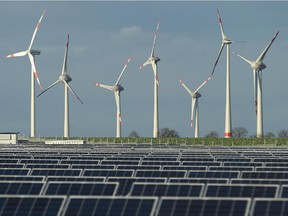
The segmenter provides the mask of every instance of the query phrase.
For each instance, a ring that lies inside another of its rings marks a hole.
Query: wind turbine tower
[[[154,75],[154,109],[153,128],[153,137],[156,138],[159,136],[159,120],[158,101],[158,90],[159,86],[158,77],[158,68],[157,64],[160,60],[160,58],[156,56],[155,55],[155,45],[159,27],[160,26],[160,22],[158,22],[155,33],[152,46],[152,50],[150,56],[146,62],[140,66],[140,70],[141,69],[146,66],[146,65],[151,64]]]
[[[263,62],[265,56],[267,52],[279,33],[279,31],[278,30],[270,42],[263,51],[257,59],[256,61],[252,61],[245,58],[239,54],[234,52],[234,54],[235,54],[249,64],[253,72],[254,84],[254,97],[256,109],[257,121],[257,126],[256,131],[258,139],[263,137],[263,116],[262,89],[262,70],[266,68],[267,67]]]
[[[212,76],[214,73],[215,69],[220,57],[225,45],[226,45],[227,50],[226,65],[226,97],[225,116],[225,128],[224,137],[227,138],[231,138],[232,136],[232,128],[231,109],[231,98],[230,79],[230,44],[234,42],[235,41],[231,41],[226,35],[224,31],[224,30],[221,17],[219,11],[217,10],[218,19],[220,27],[222,38],[222,43],[215,63],[212,72]]]
[[[32,48],[37,31],[40,26],[41,21],[44,16],[46,12],[44,11],[41,16],[37,24],[33,34],[32,37],[30,44],[27,50],[25,51],[19,52],[6,56],[6,58],[15,57],[20,57],[28,55],[30,61],[31,67],[31,110],[30,119],[31,117],[30,123],[31,121],[30,128],[30,137],[35,137],[36,132],[35,115],[35,77],[37,81],[42,91],[42,88],[38,75],[35,64],[35,57],[36,55],[40,55],[40,50],[36,50],[32,49]]]
[[[75,97],[83,104],[83,103],[81,100],[73,90],[68,83],[72,81],[72,79],[67,72],[67,58],[68,54],[69,38],[69,34],[68,34],[66,46],[64,56],[64,60],[62,70],[62,72],[58,79],[52,84],[38,95],[37,97],[38,97],[60,82],[62,82],[64,85],[64,138],[69,138],[70,136],[70,130],[69,111],[69,94],[68,90],[70,90]]]
[[[131,59],[131,56],[126,62],[123,69],[122,70],[115,84],[111,86],[95,83],[97,84],[95,85],[109,90],[114,92],[115,99],[116,103],[117,110],[116,121],[116,136],[117,138],[121,137],[121,127],[122,123],[121,116],[121,107],[120,92],[124,90],[124,89],[119,83],[123,74],[127,67]]]

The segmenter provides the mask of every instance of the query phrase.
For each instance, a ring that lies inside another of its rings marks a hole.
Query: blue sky
[[[37,34],[33,48],[41,50],[41,55],[36,57],[36,66],[40,80],[44,88],[56,80],[61,72],[67,34],[70,33],[70,44],[68,56],[68,72],[72,78],[71,86],[83,101],[84,105],[71,95],[70,100],[70,116],[71,136],[115,136],[116,124],[116,106],[113,94],[95,86],[96,82],[110,85],[114,84],[128,57],[133,57],[121,80],[124,90],[121,94],[122,106],[122,136],[127,136],[134,129],[142,136],[152,136],[153,100],[153,74],[150,65],[139,71],[139,66],[146,61],[151,51],[152,42],[157,22],[161,20],[155,53],[161,60],[158,64],[160,85],[159,98],[160,128],[166,127],[177,130],[181,137],[193,137],[193,131],[190,127],[191,99],[179,83],[179,79],[183,80],[191,90],[196,89],[210,74],[221,44],[221,37],[216,10],[219,9],[226,34],[231,40],[240,40],[246,42],[232,44],[231,49],[250,59],[255,60],[270,41],[276,31],[280,33],[264,59],[267,68],[263,72],[263,95],[264,133],[288,129],[287,70],[286,66],[288,47],[288,2],[235,2],[223,1],[198,2],[190,1],[180,2],[168,1],[150,2],[127,1],[99,2],[95,1],[81,2],[18,2],[0,2],[1,49],[0,74],[1,120],[0,131],[16,131],[28,135],[30,131],[30,67],[28,57],[5,59],[6,55],[27,49],[35,27],[43,11],[47,10]],[[256,118],[253,99],[253,78],[250,66],[231,53],[231,79],[232,127],[246,127],[250,135],[255,134],[256,128]],[[220,59],[213,78],[200,92],[202,96],[199,100],[200,137],[212,130],[217,130],[222,137],[224,133],[226,49]],[[64,91],[62,85],[57,85],[36,100],[36,136],[63,136]],[[42,91],[36,85],[36,95]]]

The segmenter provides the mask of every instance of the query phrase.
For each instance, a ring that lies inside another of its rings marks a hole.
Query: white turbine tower
[[[140,67],[140,69],[149,64],[151,64],[154,75],[154,109],[153,128],[153,137],[156,138],[158,137],[159,133],[159,120],[158,101],[158,89],[159,85],[158,78],[158,69],[157,62],[161,61],[160,60],[160,58],[154,55],[156,39],[157,37],[158,31],[160,24],[160,22],[158,22],[156,29],[156,30],[153,41],[151,54],[147,61],[143,64]]]
[[[266,66],[263,62],[265,56],[267,52],[279,33],[279,31],[278,30],[270,42],[263,51],[257,59],[256,61],[252,61],[245,58],[237,53],[233,53],[248,63],[251,67],[253,71],[254,85],[254,97],[256,109],[257,121],[257,137],[259,138],[263,137],[263,113],[262,106],[263,108],[262,99],[262,70],[266,68]]]
[[[120,92],[124,90],[124,89],[119,83],[121,78],[129,63],[131,59],[131,56],[126,62],[123,69],[122,70],[115,84],[111,86],[95,83],[97,84],[95,85],[109,90],[114,92],[116,103],[117,110],[116,123],[116,136],[117,138],[121,137],[121,126],[122,122],[121,117],[121,107]]]
[[[211,76],[206,80],[193,92],[184,84],[182,80],[180,80],[181,85],[183,86],[192,98],[191,115],[191,127],[195,126],[194,127],[194,134],[195,138],[198,138],[199,136],[199,121],[198,104],[198,98],[202,97],[201,96],[201,95],[199,92],[199,91],[211,78]],[[194,120],[195,118],[195,122],[194,124]]]
[[[69,138],[70,134],[69,113],[69,101],[68,88],[72,93],[72,94],[76,96],[79,101],[83,104],[83,103],[81,100],[69,85],[68,83],[72,81],[72,78],[68,75],[67,70],[67,58],[68,54],[69,38],[69,34],[68,34],[66,46],[65,50],[64,59],[62,70],[62,72],[57,81],[56,81],[43,91],[36,97],[38,97],[54,86],[60,82],[62,82],[64,85],[64,94],[65,92],[64,101],[64,136],[65,138]]]
[[[221,17],[219,11],[217,10],[218,21],[219,21],[222,38],[222,43],[215,63],[212,71],[212,75],[213,75],[217,64],[225,45],[226,45],[227,50],[226,65],[226,97],[225,116],[225,128],[224,137],[227,138],[231,138],[232,136],[232,128],[231,109],[231,99],[230,80],[230,44],[236,41],[231,41],[226,35],[224,31],[224,30]]]
[[[36,130],[35,127],[35,84],[34,75],[42,91],[42,87],[40,81],[38,77],[38,74],[36,70],[35,61],[35,57],[36,55],[40,55],[40,50],[36,50],[32,49],[32,46],[38,29],[40,25],[42,19],[45,14],[45,11],[44,11],[41,16],[37,24],[33,34],[32,37],[30,44],[27,50],[25,51],[19,52],[6,56],[6,58],[15,57],[20,57],[28,55],[31,65],[31,113],[30,117],[31,117],[30,133],[30,137],[35,137]]]

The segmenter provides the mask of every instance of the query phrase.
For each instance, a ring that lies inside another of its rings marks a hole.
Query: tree
[[[134,131],[131,131],[128,137],[135,138],[139,138],[140,136],[137,131],[133,130]]]
[[[219,137],[219,133],[217,131],[213,130],[211,131],[203,137],[210,138],[218,138]]]
[[[180,137],[177,131],[173,129],[165,128],[161,128],[163,129],[160,129],[159,133],[159,137],[164,138],[178,138]]]
[[[248,130],[244,127],[237,127],[232,130],[233,137],[238,138],[242,138],[247,137],[248,133]]]
[[[284,130],[282,130],[278,132],[278,137],[281,138],[288,138],[288,130],[282,129]]]
[[[267,138],[275,138],[275,134],[272,132],[267,132],[264,137]]]

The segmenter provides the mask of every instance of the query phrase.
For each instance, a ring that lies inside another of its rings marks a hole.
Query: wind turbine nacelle
[[[197,92],[196,93],[192,93],[191,97],[192,95],[192,98],[195,98],[196,99],[201,97],[201,94]]]
[[[113,86],[112,89],[114,91],[119,91],[120,92],[124,90],[124,88],[120,85],[115,85],[117,86]]]
[[[262,70],[266,68],[266,65],[264,63],[260,63],[260,64],[256,62],[254,62],[251,64],[251,68],[257,70],[261,71]]]
[[[151,58],[157,63],[159,60],[160,62],[160,58],[155,56]]]
[[[40,55],[41,51],[39,50],[35,50],[31,49],[30,52],[31,55],[35,56],[36,55]]]
[[[66,81],[68,83],[72,81],[72,78],[67,74],[61,74],[59,78],[59,79],[61,82]]]

